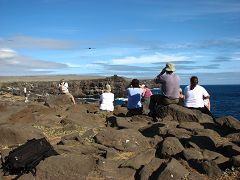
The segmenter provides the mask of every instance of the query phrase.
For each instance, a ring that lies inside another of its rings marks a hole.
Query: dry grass
[[[14,102],[19,101],[24,102],[25,101],[25,97],[21,96],[15,96],[9,93],[6,93],[0,96],[0,101],[3,102]]]
[[[79,134],[83,134],[86,130],[86,128],[83,128],[79,126],[80,127],[76,127],[76,129],[72,130],[63,130],[63,128],[59,126],[53,127],[47,127],[39,125],[33,125],[34,128],[41,130],[48,139],[53,139],[63,137],[63,136],[78,132]]]
[[[118,153],[117,153],[115,157],[111,158],[114,160],[127,160],[135,156],[136,154],[136,152],[120,152]]]

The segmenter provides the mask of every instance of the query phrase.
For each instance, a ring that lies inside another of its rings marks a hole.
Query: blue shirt
[[[143,92],[142,88],[131,88],[133,87],[127,89],[128,97],[128,106],[127,104],[128,109],[134,109],[142,107],[141,99],[142,97],[142,92]]]

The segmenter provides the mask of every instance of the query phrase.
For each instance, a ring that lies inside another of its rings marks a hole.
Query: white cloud
[[[55,39],[49,38],[41,38],[26,36],[14,36],[16,37],[2,38],[0,40],[0,48],[8,47],[13,48],[32,48],[51,49],[68,49],[72,48],[76,46],[75,42],[64,40]]]
[[[8,58],[12,58],[16,56],[17,54],[14,50],[10,49],[9,49],[4,48],[0,49],[0,60],[3,59]]]
[[[15,51],[11,49],[0,49],[0,66],[1,68],[0,75],[22,75],[31,74],[31,72],[48,72],[61,69],[68,68],[66,64],[54,62],[47,61],[41,60],[33,59],[29,57],[23,56],[19,54]]]
[[[138,64],[148,64],[161,62],[176,61],[185,61],[189,60],[189,57],[185,56],[173,55],[168,55],[157,53],[156,53],[152,55],[143,55],[138,57],[132,56],[128,56],[124,58],[114,59],[110,60],[111,64],[116,65],[121,65]]]

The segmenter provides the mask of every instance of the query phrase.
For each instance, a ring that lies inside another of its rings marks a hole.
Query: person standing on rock
[[[112,112],[114,109],[114,104],[113,106],[114,99],[114,95],[115,94],[111,93],[111,87],[108,83],[105,87],[104,91],[103,92],[100,97],[100,110],[105,111]]]
[[[143,106],[141,102],[143,91],[139,84],[139,80],[134,78],[127,89],[128,101],[127,105],[128,111],[127,116],[137,115],[138,114],[142,114],[143,112]]]
[[[151,116],[155,116],[156,115],[155,108],[156,110],[156,106],[161,105],[178,104],[179,100],[180,79],[179,76],[174,73],[176,71],[175,66],[175,65],[171,63],[167,63],[165,68],[162,69],[161,73],[157,76],[156,76],[154,80],[155,82],[161,84],[162,94],[156,94],[151,96],[150,101],[149,107],[150,111],[149,115]]]
[[[198,77],[196,76],[192,76],[190,79],[190,85],[186,86],[184,90],[184,106],[191,109],[197,109],[201,111],[201,112],[209,115],[214,118],[210,111],[209,112],[210,107],[207,107],[205,104],[204,100],[208,100],[210,106],[210,96],[208,92],[207,92],[205,88],[199,85],[198,84]]]
[[[25,102],[26,104],[28,101],[28,96],[26,87],[24,87],[23,92],[24,90]]]
[[[151,90],[148,86],[149,85],[142,84],[141,87],[143,90],[142,100],[143,108],[144,113],[148,114],[149,112],[148,108],[150,103],[150,99],[152,95],[152,91]]]
[[[61,94],[65,94],[66,95],[70,98],[74,105],[75,104],[76,104],[74,97],[73,98],[72,94],[69,93],[68,87],[68,83],[63,81],[65,80],[63,79],[61,79],[59,85],[59,90]]]

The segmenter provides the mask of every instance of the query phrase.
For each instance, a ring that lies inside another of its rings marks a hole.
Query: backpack
[[[39,161],[43,160],[48,157],[54,155],[58,155],[58,154],[53,148],[51,145],[45,138],[37,139],[33,139],[29,140],[24,144],[11,151],[10,151],[9,155],[4,158],[4,162],[2,157],[1,156],[2,164],[2,168],[5,176],[6,175],[12,175],[14,174],[19,176],[19,178],[22,174],[31,172],[35,177],[36,173],[36,166],[41,162]]]

